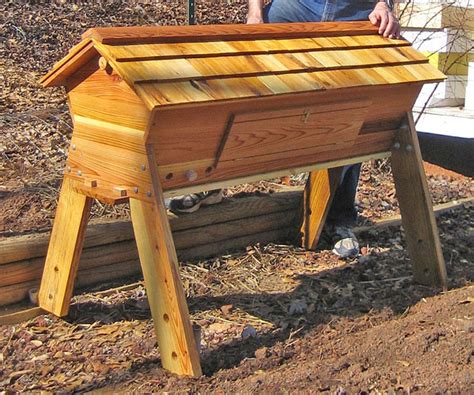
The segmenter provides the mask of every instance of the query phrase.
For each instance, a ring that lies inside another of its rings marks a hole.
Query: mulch
[[[198,379],[178,378],[162,370],[145,291],[142,284],[133,289],[108,293],[90,292],[76,296],[69,316],[64,320],[46,314],[19,325],[0,327],[0,392],[82,392],[102,388],[107,392],[270,393],[304,392],[355,393],[383,392],[402,393],[467,393],[472,391],[473,340],[474,218],[471,204],[444,214],[438,220],[450,282],[450,292],[444,293],[414,283],[401,229],[396,227],[362,233],[363,254],[351,261],[340,261],[328,251],[308,252],[289,245],[248,246],[247,251],[200,262],[188,262],[180,268],[189,301],[192,318],[202,329],[201,352],[205,376]],[[184,24],[184,2],[175,1],[157,2],[120,1],[79,3],[59,2],[35,4],[8,1],[0,4],[0,79],[2,86],[0,93],[0,237],[50,230],[71,131],[71,122],[62,88],[43,90],[36,81],[78,41],[81,33],[91,26],[161,24]],[[358,197],[361,225],[399,213],[388,161],[375,161],[364,164]],[[427,166],[429,188],[436,204],[474,196],[473,180],[432,166]],[[235,23],[244,21],[247,1],[220,2],[198,1],[198,23]],[[227,197],[273,192],[278,179],[228,189]],[[127,218],[127,206],[112,207],[95,203],[93,217]],[[292,185],[303,185],[304,176],[290,179]]]

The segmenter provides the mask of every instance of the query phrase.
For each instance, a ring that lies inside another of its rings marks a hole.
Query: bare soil
[[[353,261],[340,261],[328,251],[308,252],[289,245],[248,246],[247,251],[206,261],[183,263],[181,270],[193,321],[202,328],[201,354],[205,376],[197,379],[178,378],[162,370],[145,291],[141,283],[131,290],[102,293],[91,290],[75,297],[69,317],[65,320],[46,315],[15,326],[0,326],[0,392],[84,392],[94,390],[108,392],[257,393],[474,393],[473,370],[474,347],[474,219],[472,203],[443,215],[438,220],[451,289],[445,293],[413,283],[409,259],[404,248],[403,231],[398,227],[361,233],[362,254]],[[144,4],[132,1],[91,2],[83,4],[24,4],[9,1],[0,4],[0,80],[2,87],[0,91],[0,237],[50,230],[71,131],[71,124],[63,91],[59,89],[44,90],[36,82],[79,38],[88,27],[106,25],[184,24],[184,4],[175,0]],[[385,160],[364,164],[358,197],[361,225],[396,214],[398,208],[389,166]],[[472,179],[426,164],[428,182],[435,204],[474,196],[474,184]],[[235,23],[244,21],[246,1],[221,2],[199,1],[197,20],[201,23]],[[272,192],[278,179],[237,187],[225,192],[230,196]],[[96,202],[92,217],[126,218],[129,214],[127,206],[109,207]],[[289,182],[302,186],[303,177],[295,177]]]

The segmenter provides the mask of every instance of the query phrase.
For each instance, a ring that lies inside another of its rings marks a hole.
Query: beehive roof
[[[87,31],[83,36],[83,40],[40,81],[46,86],[65,84],[65,80],[98,53],[108,61],[115,71],[123,78],[150,109],[161,106],[234,99],[353,87],[441,81],[445,76],[429,64],[426,57],[411,47],[410,43],[404,40],[395,40],[382,38],[370,22],[336,22],[251,25],[217,25],[211,26],[98,28]]]

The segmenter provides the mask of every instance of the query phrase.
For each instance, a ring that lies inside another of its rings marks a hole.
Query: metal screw
[[[144,171],[146,170],[146,165],[144,164],[141,165],[141,170]]]
[[[151,197],[152,195],[151,191],[148,191],[147,193],[147,197]]]
[[[138,187],[134,187],[133,189],[134,193],[138,193],[139,191]]]
[[[395,150],[399,150],[401,146],[399,142],[397,142],[393,144],[393,149]]]
[[[74,144],[73,143],[71,147],[74,152],[76,149],[76,145]]]
[[[68,173],[71,173],[71,167],[69,166],[68,165],[66,169]]]
[[[82,171],[78,170],[77,173],[78,176],[82,176]]]
[[[403,132],[407,132],[409,130],[408,125],[404,124],[406,125],[402,125],[400,128],[400,131]]]
[[[407,145],[406,148],[407,153],[408,152],[412,152],[413,150],[413,146],[411,145]]]

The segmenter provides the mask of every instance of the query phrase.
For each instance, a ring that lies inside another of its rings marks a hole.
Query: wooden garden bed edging
[[[274,193],[267,196],[255,196],[225,200],[222,204],[202,208],[195,213],[169,217],[180,261],[220,255],[252,244],[285,241],[293,229],[302,194],[302,189]],[[76,286],[83,287],[106,281],[127,277],[141,273],[131,221],[115,221],[108,223],[93,223],[87,228],[85,244],[80,263]],[[15,237],[0,240],[0,306],[16,303],[27,298],[29,289],[39,286],[44,265],[50,233]]]
[[[291,219],[296,217],[302,193],[301,188],[290,191],[277,192],[268,196],[256,196],[225,200],[222,204],[203,208],[191,215],[171,216],[171,224],[180,259],[187,260],[220,255],[228,251],[244,248],[250,244],[285,241],[289,231],[294,229]],[[102,282],[125,278],[141,273],[132,227],[130,221],[115,221],[106,223],[93,223],[88,227],[84,251],[82,255],[78,276],[77,287],[85,287]],[[0,241],[0,306],[14,304],[27,298],[30,289],[38,286],[42,272],[49,239],[49,233],[15,237]],[[436,215],[460,207],[474,200],[469,198],[438,205],[434,208]],[[400,215],[377,222],[376,227],[401,226]],[[373,228],[369,226],[355,229],[359,232]]]

